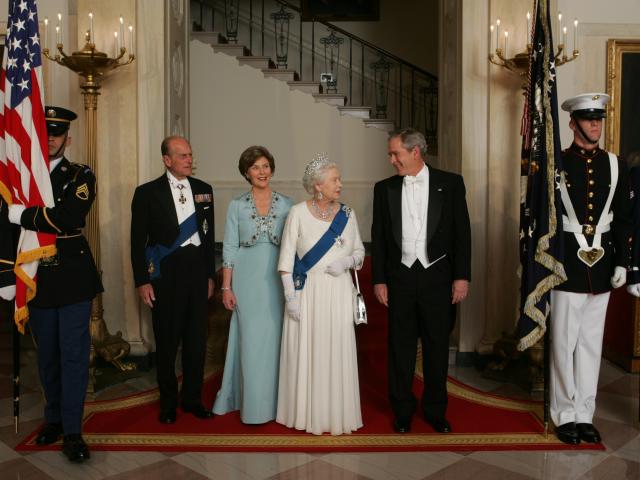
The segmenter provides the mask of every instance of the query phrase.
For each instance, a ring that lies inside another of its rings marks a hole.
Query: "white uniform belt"
[[[566,215],[563,215],[563,231],[569,233],[579,233],[591,235],[605,233],[611,230],[611,223],[613,219],[613,214],[608,212],[604,217],[597,225],[573,223]]]

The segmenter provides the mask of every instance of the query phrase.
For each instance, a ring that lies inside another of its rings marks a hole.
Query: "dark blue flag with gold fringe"
[[[562,211],[559,184],[560,174],[562,170],[561,149],[559,134],[556,73],[549,7],[550,0],[535,0],[534,17],[526,100],[521,127],[522,138],[521,168],[520,251],[521,272],[520,307],[518,326],[519,350],[524,350],[536,344],[545,334],[550,310],[550,290],[567,280],[563,265],[562,224]]]

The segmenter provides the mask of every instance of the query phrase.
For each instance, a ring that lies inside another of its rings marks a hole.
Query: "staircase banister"
[[[315,19],[311,20],[322,24],[333,30],[354,40],[361,43],[371,49],[374,50],[388,58],[409,68],[433,80],[438,80],[437,76],[405,60],[400,58],[393,54],[341,28],[321,19]],[[301,8],[288,2],[285,0],[276,0],[276,2],[281,4],[292,10],[293,10],[301,14]]]

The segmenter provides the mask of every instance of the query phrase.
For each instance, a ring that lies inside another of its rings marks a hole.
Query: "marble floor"
[[[4,348],[0,360],[0,477],[4,480],[23,479],[170,479],[174,480],[206,478],[244,480],[278,479],[282,480],[325,479],[353,480],[432,479],[438,478],[483,480],[488,479],[640,479],[640,431],[638,398],[639,376],[629,374],[605,360],[602,365],[595,423],[603,435],[606,452],[523,452],[347,453],[326,454],[282,453],[209,453],[113,452],[93,451],[91,460],[82,465],[71,464],[57,451],[18,453],[13,448],[41,423],[43,402],[36,371],[34,350],[23,352],[20,434],[14,434],[11,397],[10,354]],[[517,396],[525,395],[519,388],[485,379],[472,367],[452,367],[451,374],[462,381],[482,390]],[[150,371],[142,376],[108,388],[97,394],[96,399],[107,399],[147,389],[154,385],[154,372]]]

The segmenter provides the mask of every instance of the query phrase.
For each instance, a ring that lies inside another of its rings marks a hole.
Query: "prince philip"
[[[404,129],[390,134],[388,146],[389,161],[398,174],[375,184],[372,235],[372,255],[374,291],[378,301],[388,307],[388,377],[390,402],[395,416],[393,426],[398,433],[410,432],[412,417],[418,404],[412,392],[418,338],[422,343],[424,386],[421,407],[425,420],[439,433],[451,433],[451,426],[446,418],[449,336],[454,320],[454,305],[464,299],[468,293],[471,254],[470,227],[463,180],[461,176],[430,167],[425,162],[427,147],[424,135],[413,129]]]
[[[215,269],[214,264],[214,211],[212,186],[191,177],[193,160],[191,147],[185,138],[173,136],[162,141],[161,151],[166,173],[157,179],[137,187],[132,201],[131,256],[135,284],[142,301],[151,308],[156,345],[157,377],[160,394],[160,423],[175,423],[178,400],[178,389],[175,367],[178,346],[182,341],[182,359],[183,381],[180,397],[183,411],[202,419],[212,417],[210,409],[203,406],[201,400],[207,333],[207,304],[213,293]]]

